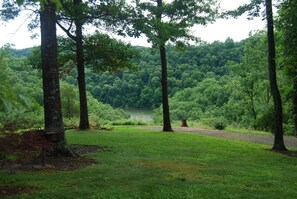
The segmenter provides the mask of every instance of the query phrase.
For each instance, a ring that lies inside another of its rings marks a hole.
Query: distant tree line
[[[133,64],[138,68],[131,70],[122,70],[114,73],[106,72],[95,73],[91,70],[87,69],[86,74],[87,90],[96,98],[105,103],[111,104],[114,107],[120,107],[147,108],[151,109],[161,106],[161,98],[160,77],[161,71],[158,66],[159,62],[158,52],[152,50],[144,47],[133,47],[141,55],[132,59]],[[240,63],[243,54],[244,42],[235,42],[231,39],[228,39],[224,42],[214,42],[210,44],[205,43],[197,46],[190,46],[184,50],[180,50],[173,46],[167,46],[168,56],[168,80],[169,96],[173,96],[176,92],[186,88],[195,87],[200,82],[207,77],[221,76],[228,75],[230,71],[227,63]],[[75,83],[76,71],[73,71],[72,77],[64,77],[70,83]]]

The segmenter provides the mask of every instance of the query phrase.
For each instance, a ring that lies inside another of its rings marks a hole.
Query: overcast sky
[[[258,18],[250,21],[246,20],[246,16],[243,16],[237,19],[230,19],[226,20],[220,19],[215,22],[215,23],[207,25],[206,27],[202,26],[196,26],[193,30],[194,35],[201,38],[203,40],[208,42],[212,42],[216,40],[224,41],[229,37],[235,40],[235,41],[239,41],[248,37],[249,32],[259,30],[265,28],[265,22]],[[40,44],[40,37],[32,40],[30,36],[33,33],[29,33],[27,29],[27,23],[29,19],[26,19],[26,17],[22,17],[18,19],[4,24],[0,22],[0,47],[7,43],[15,44],[15,48],[20,49],[35,46]],[[221,0],[221,8],[226,10],[233,9],[246,2],[249,0]],[[129,42],[133,45],[147,45],[144,39],[125,38],[125,41]],[[0,4],[2,4],[2,0],[0,0]]]

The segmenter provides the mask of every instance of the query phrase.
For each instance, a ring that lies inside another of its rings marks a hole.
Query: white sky
[[[212,42],[216,40],[224,41],[229,37],[235,40],[235,41],[239,41],[248,37],[249,32],[259,30],[265,28],[265,22],[258,18],[248,21],[246,16],[243,16],[237,19],[230,19],[226,20],[220,19],[215,22],[215,23],[207,25],[206,27],[202,26],[196,26],[192,29],[195,36],[199,37],[203,40],[208,42]],[[15,44],[15,48],[20,49],[35,46],[40,44],[40,37],[32,40],[30,36],[33,33],[28,32],[26,23],[29,21],[25,17],[21,17],[14,21],[9,22],[4,24],[0,22],[0,47],[7,43]],[[233,9],[246,2],[249,0],[221,0],[221,8],[226,10]],[[121,39],[129,42],[133,45],[137,45],[148,46],[144,38],[136,39],[132,38]],[[0,4],[2,4],[2,0],[0,0]]]

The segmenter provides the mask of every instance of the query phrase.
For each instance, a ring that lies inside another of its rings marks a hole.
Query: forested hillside
[[[137,66],[137,70],[126,70],[115,73],[106,72],[96,73],[89,69],[86,73],[87,89],[97,99],[105,103],[111,104],[114,107],[152,108],[160,107],[161,101],[161,94],[160,79],[161,75],[160,60],[158,53],[149,48],[141,47],[135,47],[140,54],[138,58],[133,59],[133,63]],[[216,42],[209,44],[203,44],[196,46],[191,46],[183,50],[177,49],[173,46],[168,46],[168,75],[169,95],[172,96],[178,91],[188,88],[194,87],[208,77],[219,77],[230,74],[229,62],[239,63],[242,57],[244,42],[235,42],[231,39],[228,39],[224,42]],[[77,73],[73,73],[73,78],[68,77],[64,78],[70,83],[73,83]]]

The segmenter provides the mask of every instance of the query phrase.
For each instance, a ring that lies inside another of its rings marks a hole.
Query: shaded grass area
[[[155,131],[137,129],[130,127],[117,127],[112,131],[68,131],[67,136],[69,144],[108,146],[110,150],[98,153],[90,153],[89,155],[97,160],[98,164],[80,170],[51,172],[23,172],[11,173],[7,171],[0,171],[0,186],[7,186],[34,187],[34,192],[25,193],[21,195],[14,196],[14,198],[117,198],[149,198],[191,198],[195,199],[200,198],[295,198],[297,194],[297,158],[287,156],[266,150],[272,147],[237,141],[232,141],[200,135],[183,133],[163,133]]]

